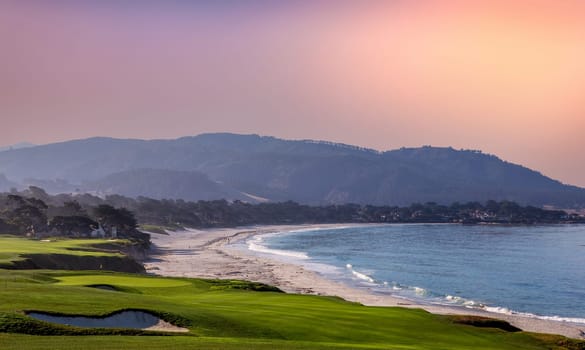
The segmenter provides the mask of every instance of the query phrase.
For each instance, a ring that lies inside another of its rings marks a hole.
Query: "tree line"
[[[0,233],[22,235],[33,237],[53,236],[91,237],[93,233],[99,233],[103,236],[113,236],[141,240],[149,240],[146,235],[137,230],[138,222],[134,214],[126,208],[117,208],[104,202],[96,205],[84,205],[72,198],[66,199],[48,195],[45,191],[37,187],[31,187],[26,191],[0,194]]]
[[[147,239],[137,228],[139,224],[157,225],[169,228],[191,227],[196,228],[226,227],[275,224],[326,223],[452,223],[475,224],[481,223],[528,224],[585,223],[585,217],[559,210],[548,210],[531,206],[523,206],[510,201],[496,201],[460,203],[445,205],[434,203],[417,203],[403,207],[348,204],[312,206],[289,201],[283,202],[252,204],[240,201],[213,200],[209,201],[159,200],[141,197],[135,199],[118,195],[111,195],[104,198],[89,194],[69,194],[49,195],[39,187],[31,187],[26,190],[0,194],[0,232],[24,235],[55,234],[83,237],[96,228],[102,227],[108,230],[116,229],[120,236],[138,239]]]

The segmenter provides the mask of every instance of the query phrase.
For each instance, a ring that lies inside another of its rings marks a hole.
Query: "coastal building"
[[[106,233],[101,224],[98,227],[93,229],[90,234],[90,237],[95,238],[102,238],[106,237]]]

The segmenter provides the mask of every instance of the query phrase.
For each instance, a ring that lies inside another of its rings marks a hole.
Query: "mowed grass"
[[[20,255],[29,254],[61,254],[81,256],[120,256],[120,254],[104,252],[91,246],[107,243],[112,243],[112,241],[106,241],[102,239],[58,239],[38,240],[24,239],[19,237],[7,236],[0,236],[0,264],[4,264],[23,259]],[[117,241],[122,243],[122,240]]]
[[[57,278],[58,282],[57,285],[75,286],[98,285],[109,285],[121,287],[137,287],[160,288],[187,286],[191,285],[190,281],[175,279],[153,278],[138,276],[127,276],[105,275],[82,275],[80,276],[65,276]]]
[[[430,314],[424,311],[399,308],[367,307],[332,297],[285,294],[257,284],[240,281],[210,280],[179,278],[166,278],[144,275],[97,271],[0,270],[0,328],[13,333],[0,333],[0,349],[241,349],[528,349],[570,349],[564,346],[553,347],[564,338],[554,337],[539,338],[526,333],[511,333],[496,329],[477,328],[453,323],[449,318]],[[188,334],[164,336],[155,333],[149,336],[97,335],[67,336],[80,333],[74,329],[36,323],[24,315],[26,311],[41,311],[64,314],[87,315],[104,315],[124,309],[148,310],[191,330]],[[87,246],[103,242],[95,240],[66,240],[54,242],[40,242],[7,237],[0,239],[0,254],[11,256],[26,254],[52,254],[93,255],[106,253],[84,250]],[[572,342],[571,349],[583,349],[583,343]],[[46,336],[39,336],[36,327],[41,327]],[[110,286],[112,290],[98,289],[94,286]]]
[[[163,349],[167,348],[196,349],[341,349],[354,348],[395,349],[548,349],[545,345],[528,334],[506,332],[494,329],[483,329],[454,324],[444,317],[433,315],[421,310],[367,307],[335,298],[295,295],[273,292],[259,292],[244,290],[241,282],[212,281],[195,279],[164,278],[105,272],[29,271],[5,271],[0,271],[0,314],[22,314],[24,310],[47,311],[68,314],[101,315],[128,308],[150,310],[160,313],[168,313],[189,321],[190,334],[174,336],[37,336],[17,334],[0,334],[0,349],[104,349],[113,348],[136,349]],[[105,284],[118,287],[118,291],[102,290],[86,286]]]

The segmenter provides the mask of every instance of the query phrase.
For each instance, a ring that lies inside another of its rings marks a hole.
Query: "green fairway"
[[[451,323],[447,318],[433,315],[421,310],[366,307],[335,298],[295,295],[273,292],[256,292],[245,289],[247,284],[238,282],[150,277],[116,273],[45,271],[1,271],[0,276],[0,300],[5,301],[0,306],[0,313],[7,315],[21,315],[24,310],[47,311],[68,314],[98,315],[129,308],[149,310],[188,322],[189,335],[160,337],[120,336],[111,337],[105,336],[51,336],[45,337],[17,334],[0,334],[0,349],[43,348],[103,348],[112,341],[125,348],[155,349],[174,346],[203,349],[340,348],[451,349],[547,349],[538,340],[525,333],[508,333],[500,330],[475,328]],[[119,287],[118,291],[103,290],[84,286],[105,285]]]
[[[82,275],[84,276],[66,276],[57,278],[59,282],[56,284],[61,285],[77,286],[92,285],[98,285],[102,284],[107,285],[113,285],[121,287],[143,287],[160,288],[186,286],[191,284],[189,281],[173,279],[164,279],[139,276],[121,276],[103,275],[105,276],[93,275],[88,276]]]
[[[287,294],[260,284],[240,281],[210,280],[179,278],[164,278],[145,275],[89,271],[13,270],[0,270],[0,349],[162,349],[169,348],[192,349],[346,349],[350,348],[381,349],[551,349],[550,344],[563,340],[563,337],[546,337],[546,343],[530,334],[520,332],[512,333],[497,329],[479,328],[454,323],[447,317],[430,314],[424,311],[399,308],[367,307],[337,298]],[[25,311],[40,311],[70,315],[104,315],[127,309],[147,310],[172,323],[189,329],[189,333],[178,335],[129,336],[112,330],[90,330],[49,324],[31,319],[25,315]],[[78,248],[97,242],[87,241],[39,242],[5,238],[1,251],[10,254],[22,254],[24,249],[38,253],[55,252],[75,254],[87,254]],[[572,342],[571,349],[583,349],[583,343]],[[95,286],[107,286],[110,290],[99,289]],[[554,349],[570,349],[562,346]]]
[[[8,263],[22,259],[21,255],[26,254],[63,254],[81,256],[118,256],[120,255],[101,251],[91,247],[94,245],[105,244],[106,240],[90,239],[79,240],[65,239],[37,240],[24,239],[19,237],[4,236],[0,236],[0,264]]]

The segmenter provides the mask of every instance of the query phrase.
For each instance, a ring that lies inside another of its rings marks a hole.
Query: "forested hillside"
[[[0,152],[0,171],[6,178],[0,177],[0,189],[12,186],[24,188],[30,185],[41,186],[51,193],[72,192],[98,193],[103,195],[120,193],[125,195],[188,200],[238,199],[249,202],[269,201],[277,202],[290,200],[306,204],[335,204],[352,203],[382,205],[409,205],[416,202],[436,202],[442,204],[473,201],[504,200],[537,206],[549,205],[561,208],[585,208],[585,189],[563,184],[532,170],[477,151],[430,147],[408,148],[384,152],[347,145],[308,140],[293,141],[255,135],[205,134],[173,140],[128,140],[101,138],[79,140]]]

